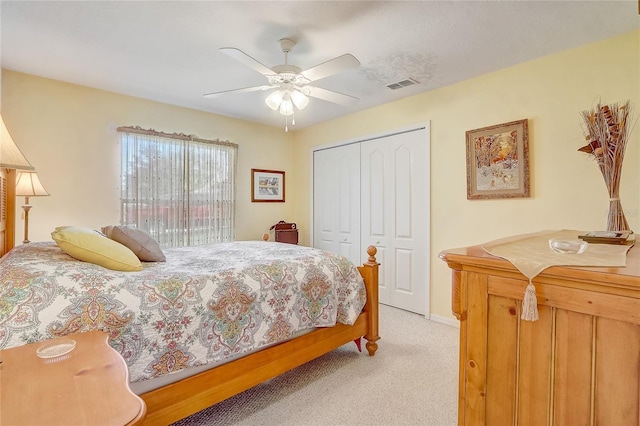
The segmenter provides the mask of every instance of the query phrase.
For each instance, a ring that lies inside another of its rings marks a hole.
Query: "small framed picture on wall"
[[[251,202],[285,202],[285,171],[280,171],[257,169],[251,169],[251,180],[252,184],[251,191]]]
[[[529,159],[528,132],[528,119],[515,121],[472,130],[466,132],[467,164],[467,199],[525,198],[530,196]]]

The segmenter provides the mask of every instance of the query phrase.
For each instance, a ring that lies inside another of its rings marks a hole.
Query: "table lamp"
[[[48,196],[50,195],[41,184],[35,171],[22,171],[18,173],[16,183],[16,196],[25,196],[25,203],[21,206],[24,210],[24,238],[23,243],[29,243],[28,234],[28,219],[29,211],[32,207],[29,203],[29,197],[36,196]]]
[[[23,170],[34,170],[34,168],[25,157],[13,140],[7,128],[1,115],[0,116],[0,168]]]

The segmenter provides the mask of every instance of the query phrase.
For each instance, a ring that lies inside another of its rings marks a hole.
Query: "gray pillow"
[[[109,238],[122,244],[127,247],[137,256],[140,261],[151,262],[165,262],[166,258],[159,245],[146,231],[140,229],[123,226],[106,226],[102,228],[102,233]]]

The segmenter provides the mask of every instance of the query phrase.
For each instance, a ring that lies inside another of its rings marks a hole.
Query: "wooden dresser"
[[[528,281],[508,262],[488,254],[479,246],[443,251],[440,256],[452,270],[452,311],[460,321],[460,333],[458,425],[477,425],[592,425],[639,426],[640,419],[640,246],[629,249],[626,268],[551,267],[535,278],[540,319],[535,323],[520,320],[521,303]]]

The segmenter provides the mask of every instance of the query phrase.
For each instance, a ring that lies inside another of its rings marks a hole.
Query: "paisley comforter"
[[[53,243],[45,242],[25,244],[17,247],[0,260],[0,349],[12,347],[78,332],[101,329],[110,333],[110,345],[121,354],[128,364],[131,382],[146,380],[192,367],[221,362],[288,339],[303,330],[334,325],[338,322],[351,325],[362,310],[366,296],[363,281],[356,267],[345,258],[326,252],[296,245],[257,241],[248,241],[203,246],[165,249],[166,263],[144,263],[141,272],[119,272],[73,259]]]

